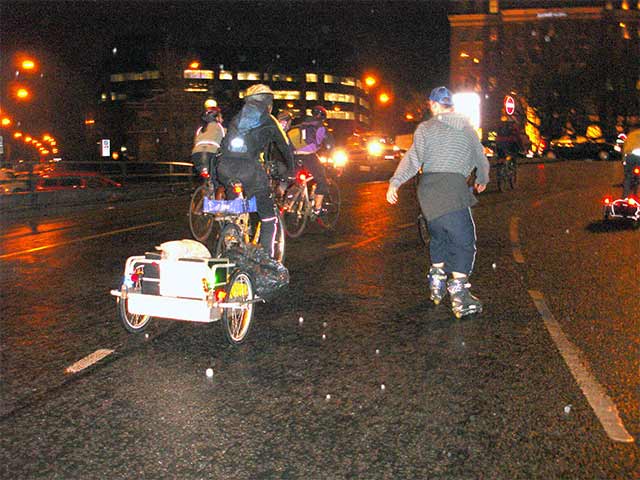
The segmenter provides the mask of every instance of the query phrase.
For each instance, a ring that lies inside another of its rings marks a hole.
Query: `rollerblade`
[[[447,283],[447,287],[451,300],[452,310],[455,316],[459,319],[463,316],[482,312],[482,304],[479,299],[472,295],[469,290],[470,286],[467,277],[451,279]]]
[[[428,278],[430,291],[430,298],[434,303],[435,305],[439,305],[446,293],[446,281],[447,277],[443,269],[438,267],[431,267],[428,274]]]

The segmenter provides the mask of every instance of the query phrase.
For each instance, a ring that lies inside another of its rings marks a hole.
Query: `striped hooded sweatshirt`
[[[393,186],[398,187],[413,177],[422,169],[422,175],[418,189],[418,196],[423,213],[429,221],[444,214],[474,205],[478,201],[468,187],[466,179],[476,167],[476,183],[486,185],[489,181],[489,163],[484,154],[482,145],[466,117],[454,112],[440,114],[419,125],[414,134],[413,143],[399,164],[390,182]]]

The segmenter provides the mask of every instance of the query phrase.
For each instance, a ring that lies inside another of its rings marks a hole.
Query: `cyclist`
[[[318,157],[317,152],[326,145],[328,138],[327,130],[323,123],[327,117],[327,110],[323,107],[319,105],[312,108],[310,117],[305,117],[302,123],[295,126],[305,132],[304,139],[305,145],[295,150],[296,162],[308,170],[313,176],[316,182],[314,206],[312,212],[312,216],[316,218],[322,215],[322,203],[324,195],[328,193],[328,188],[324,166],[321,163]]]
[[[271,189],[270,179],[265,169],[265,158],[271,144],[275,143],[286,162],[289,171],[293,171],[294,160],[287,136],[276,119],[271,115],[274,93],[267,85],[255,84],[247,89],[242,109],[232,120],[222,143],[217,172],[218,178],[227,188],[230,194],[232,183],[240,181],[248,198],[256,196],[257,212],[262,224],[261,228],[260,243],[271,256],[275,256],[275,243],[278,224],[278,219]]]
[[[192,162],[198,174],[210,174],[215,183],[215,169],[214,160],[226,131],[222,125],[222,120],[221,110],[216,106],[208,107],[201,117],[201,124],[196,131],[194,141],[194,146],[192,150],[191,157]]]

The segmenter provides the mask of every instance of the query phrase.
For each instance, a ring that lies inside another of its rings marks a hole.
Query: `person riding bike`
[[[498,158],[504,159],[508,156],[512,156],[519,154],[522,150],[522,146],[519,132],[515,122],[503,120],[502,124],[498,129],[496,139],[496,147]]]
[[[638,190],[638,176],[633,170],[640,167],[640,128],[630,132],[625,141],[623,148],[624,159],[623,164],[624,169],[623,192],[623,198],[627,198],[632,194],[637,196]]]
[[[328,193],[328,188],[325,170],[319,159],[317,152],[325,146],[328,140],[327,128],[323,125],[327,117],[327,110],[323,107],[319,105],[312,108],[310,117],[305,117],[302,123],[295,126],[305,133],[304,138],[305,145],[298,148],[295,151],[296,162],[301,165],[312,174],[316,182],[315,199],[312,214],[316,218],[322,215],[322,204],[324,195]]]
[[[208,108],[201,116],[201,124],[196,131],[194,139],[194,145],[191,155],[191,160],[198,174],[209,174],[215,183],[215,158],[217,154],[224,136],[225,132],[222,122],[223,121],[220,108],[213,106]]]
[[[288,137],[275,118],[271,115],[274,93],[267,85],[255,84],[247,89],[242,109],[231,121],[227,134],[222,142],[217,171],[219,180],[227,189],[227,193],[232,196],[234,182],[241,182],[248,199],[255,195],[258,215],[261,221],[260,243],[270,256],[274,257],[278,219],[271,189],[271,183],[265,167],[266,155],[272,143],[275,143],[287,164],[288,171],[292,172],[294,168],[294,160]]]

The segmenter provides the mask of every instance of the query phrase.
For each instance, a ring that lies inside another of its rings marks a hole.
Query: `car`
[[[14,171],[10,169],[0,169],[0,194],[7,194],[23,192],[27,192],[29,189],[29,185],[27,180],[22,178],[17,177]]]
[[[74,190],[97,189],[121,189],[121,184],[95,172],[82,172],[54,171],[42,175],[37,178],[35,184],[35,190],[39,192],[65,191]]]
[[[607,142],[604,138],[592,139],[585,136],[575,135],[566,135],[559,138],[544,143],[540,153],[543,157],[552,159],[556,158],[581,160],[590,159],[606,161],[607,160],[622,160],[621,146]]]
[[[379,132],[365,132],[363,133],[354,133],[344,142],[344,146],[337,148],[327,157],[326,162],[336,168],[340,168],[343,174],[356,177],[376,175],[377,174],[392,175],[405,151],[396,145],[393,137]]]

